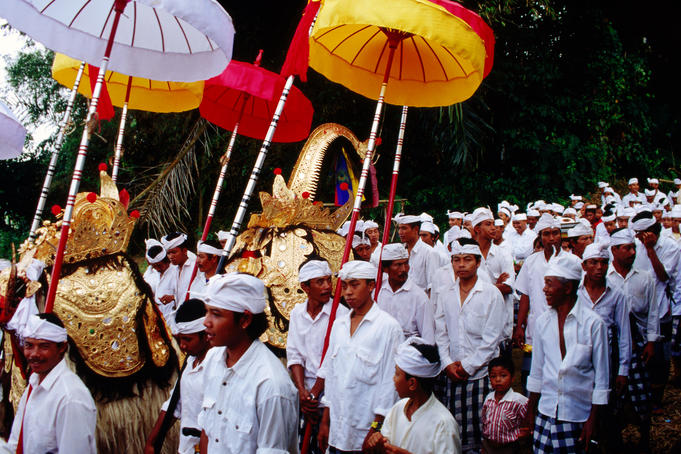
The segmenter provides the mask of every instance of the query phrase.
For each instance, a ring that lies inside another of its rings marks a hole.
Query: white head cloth
[[[366,230],[375,228],[378,229],[379,227],[378,223],[372,220],[366,220],[368,221],[364,221],[363,227],[363,231],[367,231]]]
[[[568,208],[566,208],[562,214],[564,215],[562,216],[567,216],[571,215],[575,216],[577,215],[577,211],[574,208],[570,207]]]
[[[327,261],[321,260],[311,260],[306,263],[300,268],[299,273],[298,279],[301,283],[310,281],[310,280],[322,277],[330,276],[333,274],[331,270]]]
[[[425,212],[422,212],[419,216],[422,222],[430,222],[432,223],[434,219],[431,215]]]
[[[358,260],[354,260],[345,263],[341,268],[338,275],[341,280],[362,279],[375,280],[378,272],[377,268],[375,266],[368,262]]]
[[[343,223],[343,224],[337,231],[338,234],[344,237],[346,237],[349,231],[350,223],[352,222],[348,221],[347,221]]]
[[[217,232],[217,237],[219,241],[226,241],[229,237],[229,232],[227,231],[221,230]]]
[[[384,245],[381,255],[381,261],[388,261],[408,259],[409,255],[407,250],[405,246],[401,243],[393,243]]]
[[[610,258],[608,248],[610,243],[604,242],[597,242],[587,245],[582,255],[582,262],[591,259],[597,258],[604,259],[602,258],[608,259]]]
[[[645,231],[656,223],[655,217],[650,213],[651,217],[649,218],[638,219],[637,221],[633,222],[630,219],[631,228],[636,232]],[[646,211],[650,212],[647,209]]]
[[[153,264],[160,262],[166,258],[167,254],[165,248],[162,243],[155,239],[146,239],[145,242],[146,249],[145,256],[148,263]],[[163,250],[153,257],[149,255],[149,249],[155,246],[160,246]]]
[[[497,219],[494,221],[494,225],[499,227],[503,227],[504,225],[503,221],[501,219]]]
[[[428,221],[424,221],[421,225],[420,230],[421,232],[425,232],[433,234],[435,234],[435,226],[432,222]]]
[[[451,256],[460,255],[467,255],[471,254],[473,255],[482,256],[481,250],[478,245],[472,244],[461,245],[458,241],[453,241],[450,245],[451,249],[450,254]]]
[[[448,209],[447,214],[449,219],[463,219],[463,215],[461,212],[455,211],[449,211]]]
[[[212,255],[218,255],[218,256],[222,255],[223,251],[221,248],[217,248],[205,243],[201,241],[200,240],[197,244],[197,252],[200,253],[204,253]]]
[[[575,226],[567,231],[567,238],[575,238],[580,237],[586,235],[593,235],[594,233],[592,228],[588,220],[584,219],[580,219]]]
[[[266,307],[267,303],[264,284],[260,279],[247,274],[232,273],[224,275],[214,275],[209,281],[206,291],[205,304],[234,312],[243,312],[247,310],[253,314],[263,313]]]
[[[414,223],[418,223],[422,222],[421,216],[411,215],[398,214],[392,219],[399,225],[410,224]]]
[[[40,260],[33,258],[29,264],[24,271],[24,273],[29,280],[34,281],[38,281],[40,278],[42,273],[46,266],[46,264]]]
[[[194,320],[186,322],[179,322],[175,321],[174,325],[175,326],[171,327],[173,335],[188,334],[193,334],[201,332],[205,330],[204,322],[205,320],[205,316]],[[176,311],[174,315],[175,317]]]
[[[534,228],[535,232],[539,234],[543,230],[549,228],[551,229],[560,228],[560,224],[559,221],[549,214],[547,213],[542,214]]]
[[[647,178],[648,185],[649,184],[659,184],[659,180],[656,178]]]
[[[565,208],[561,205],[557,203],[553,203],[552,205],[551,203],[551,210],[557,213],[557,214],[561,214],[563,213]]]
[[[31,315],[28,319],[22,333],[22,337],[40,340],[45,340],[57,343],[61,343],[67,341],[67,330],[46,320],[41,319],[38,315]]]
[[[681,179],[677,178],[676,177],[673,181],[674,185],[681,185]]]
[[[651,197],[655,196],[655,190],[651,189],[645,189],[644,192],[646,197]]]
[[[600,188],[600,189],[608,187],[608,183],[606,182],[601,181],[599,182],[598,183],[598,188]]]
[[[362,234],[361,236],[357,235],[353,235],[352,245],[353,249],[361,245],[370,245],[370,240]]]
[[[186,234],[182,233],[177,237],[171,240],[168,240],[168,235],[164,236],[161,241],[166,251],[168,251],[174,248],[178,247],[184,243],[188,238]]]
[[[671,217],[674,218],[681,218],[681,205],[676,205],[672,208],[671,213]]]
[[[631,230],[627,228],[623,228],[611,234],[609,243],[611,247],[613,246],[617,246],[625,244],[634,244],[635,240],[634,236]]]
[[[637,184],[638,184],[638,179],[634,177],[635,178],[630,178],[628,182],[628,185]]]
[[[665,210],[662,214],[662,219],[672,219],[672,212],[670,211]]]
[[[582,208],[584,205],[584,203],[582,202],[577,202],[574,207],[574,208],[578,210]]]
[[[549,261],[547,269],[544,275],[546,277],[559,277],[570,280],[581,280],[583,271],[580,258],[573,254],[567,253],[552,257]]]
[[[604,222],[608,222],[615,221],[616,219],[616,214],[614,213],[611,214],[606,216],[607,215],[602,216],[601,220]]]
[[[539,211],[533,208],[527,211],[527,216],[530,217],[540,217],[540,215]]]
[[[471,216],[471,223],[473,227],[484,221],[489,220],[493,221],[494,217],[491,211],[487,208],[483,207],[480,207],[475,209]],[[507,214],[508,214],[510,218],[510,210]]]
[[[580,195],[576,195],[572,194],[569,196],[570,200],[574,201],[578,201],[582,200],[582,196]]]
[[[527,221],[527,215],[524,213],[517,213],[513,215],[512,220],[513,221]]]
[[[432,378],[438,376],[440,372],[440,362],[430,363],[412,344],[417,344],[426,345],[426,343],[422,338],[414,336],[408,339],[398,346],[395,357],[395,362],[398,367],[406,373],[413,376],[421,378]]]
[[[503,213],[510,218],[512,215],[512,214],[509,208],[505,206],[502,206],[498,209],[497,214]]]

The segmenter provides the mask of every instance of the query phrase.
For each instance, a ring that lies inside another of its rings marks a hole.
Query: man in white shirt
[[[671,189],[667,195],[669,200],[672,205],[676,205],[681,204],[681,179],[677,178],[676,177],[673,181],[674,185],[675,185],[676,191],[671,191]]]
[[[403,340],[402,330],[398,322],[375,304],[372,297],[377,273],[377,268],[367,262],[351,261],[344,264],[339,272],[339,278],[342,282],[342,295],[351,309],[350,313],[336,319],[331,332],[328,349],[322,365],[316,375],[325,380],[324,395],[321,402],[324,408],[318,439],[321,449],[325,450],[328,444],[329,453],[361,452],[367,439],[377,431],[385,416],[396,401],[396,395],[392,380],[394,371],[394,355],[398,346]]]
[[[420,216],[408,215],[399,215],[394,218],[398,225],[398,233],[401,242],[405,244],[409,253],[409,261],[411,277],[415,284],[428,293],[432,286],[432,279],[434,272],[438,269],[439,259],[436,252],[422,241],[419,236],[421,221]]]
[[[527,388],[530,393],[527,424],[534,422],[534,453],[581,452],[591,449],[592,435],[598,421],[600,409],[608,403],[609,387],[609,363],[606,327],[600,316],[584,304],[577,304],[577,290],[582,274],[581,262],[576,256],[567,254],[552,258],[545,273],[545,294],[550,308],[536,320],[531,371],[527,381]]]
[[[378,296],[376,300],[379,307],[392,316],[400,323],[405,337],[419,336],[429,343],[434,343],[434,321],[432,307],[425,292],[409,279],[409,271],[408,254],[404,245],[397,243],[384,245],[382,257],[382,270],[388,275],[388,279],[383,280]]]
[[[322,453],[317,444],[317,437],[321,415],[319,404],[320,396],[324,388],[324,380],[317,377],[317,371],[321,362],[324,341],[331,311],[330,299],[332,288],[332,272],[327,262],[323,260],[309,260],[299,268],[299,282],[307,297],[306,301],[295,306],[291,311],[286,349],[287,362],[294,384],[298,390],[301,416],[305,418],[300,428],[300,433],[305,434],[305,424],[312,424],[310,446],[310,453]],[[348,309],[340,304],[336,313],[338,318],[347,315]]]
[[[420,227],[419,236],[422,241],[436,252],[438,260],[437,268],[446,265],[449,261],[449,253],[441,242],[438,240],[439,236],[439,230],[436,225],[429,221],[423,221]]]
[[[537,235],[536,233],[527,227],[527,215],[524,213],[513,214],[512,221],[513,230],[508,233],[507,241],[510,241],[513,253],[513,257],[516,263],[522,264],[526,258],[534,252],[533,245]]]
[[[173,274],[170,270],[171,265],[170,261],[167,257],[166,251],[161,243],[153,239],[146,240],[147,248],[145,255],[147,261],[149,265],[143,276],[144,279],[150,286],[154,296],[154,300],[158,307],[166,323],[171,326],[173,322],[173,315],[174,310],[173,306],[174,298],[170,299],[169,298],[161,299],[164,295],[174,295],[175,291],[176,281]]]
[[[644,194],[639,192],[640,186],[637,178],[631,178],[628,182],[629,191],[622,199],[622,204],[626,207],[633,207],[640,204],[645,204],[647,201]]]
[[[594,231],[590,222],[585,219],[580,219],[575,226],[567,231],[567,236],[571,251],[575,255],[581,259],[584,250],[588,245],[593,243],[594,239]]]
[[[28,379],[27,387],[19,402],[8,441],[0,441],[0,452],[21,454],[48,453],[62,454],[75,453],[93,454],[97,452],[95,434],[97,413],[94,401],[89,391],[80,379],[69,368],[64,357],[68,347],[66,330],[60,319],[53,313],[30,315],[22,333],[24,340],[23,352],[28,366],[32,372]]]
[[[148,265],[143,275],[143,278],[151,288],[153,294],[155,294],[160,278],[161,272],[157,269],[159,266],[156,267],[152,266],[156,263],[161,263],[166,259],[162,266],[164,271],[170,264],[163,247],[161,243],[155,239],[145,239],[145,257]],[[152,255],[149,251],[153,251]]]
[[[203,301],[196,299],[189,299],[182,304],[174,314],[174,329],[173,334],[179,345],[181,351],[187,355],[181,375],[178,379],[180,387],[178,391],[176,383],[169,399],[162,405],[160,414],[155,425],[147,439],[145,450],[145,454],[154,454],[159,451],[155,450],[156,445],[162,446],[162,441],[165,433],[161,434],[164,430],[168,430],[176,419],[180,419],[180,438],[178,450],[178,454],[194,454],[199,444],[201,432],[197,420],[203,396],[203,384],[204,360],[210,348],[204,325],[206,311]],[[171,415],[167,415],[170,405],[175,405]]]
[[[196,261],[197,273],[191,284],[190,292],[190,297],[202,299],[202,296],[206,291],[209,279],[216,274],[218,264],[223,250],[219,243],[213,240],[208,240],[204,242],[200,241],[197,244],[197,252]]]
[[[614,207],[610,207],[604,210],[604,214],[602,218],[601,217],[602,222],[597,225],[595,235],[594,242],[607,243],[609,239],[609,235],[617,228],[615,208]]]
[[[190,284],[191,276],[197,256],[192,252],[188,250],[189,246],[187,234],[176,232],[167,235],[161,239],[161,241],[167,253],[168,258],[171,262],[170,273],[175,282],[175,290],[174,294],[161,295],[160,298],[164,304],[171,304],[174,311],[186,298]]]
[[[380,254],[381,246],[382,246],[379,227],[378,223],[372,220],[365,220],[363,226],[363,232],[365,236],[369,239],[370,243],[371,257],[370,261],[374,262],[374,255]]]
[[[462,452],[479,451],[482,445],[481,413],[484,400],[490,389],[487,366],[488,362],[498,355],[507,316],[502,295],[498,288],[476,276],[482,259],[480,248],[474,240],[462,239],[452,243],[452,265],[457,278],[448,288],[440,287],[433,297],[435,307],[436,339],[443,370],[436,389],[436,396],[450,410],[461,427]]]
[[[279,360],[259,339],[269,326],[265,310],[268,304],[267,292],[262,281],[247,274],[234,273],[214,276],[209,283],[206,301],[206,333],[213,348],[205,362],[202,409],[198,417],[198,423],[202,430],[201,441],[201,453],[253,454],[257,452],[280,453],[298,453],[298,395],[286,369]]]

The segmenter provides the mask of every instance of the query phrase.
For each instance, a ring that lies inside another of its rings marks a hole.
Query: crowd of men
[[[518,452],[524,438],[537,453],[617,452],[626,415],[635,415],[640,432],[639,452],[649,452],[651,415],[659,410],[673,361],[675,374],[680,373],[681,267],[681,180],[674,180],[677,190],[663,195],[656,179],[648,179],[649,188],[641,194],[636,178],[629,180],[629,193],[620,197],[605,182],[599,183],[602,198],[596,204],[572,194],[570,207],[538,200],[527,205],[525,212],[504,200],[495,211],[483,206],[469,213],[448,212],[449,228],[442,236],[431,215],[397,215],[394,219],[399,242],[382,245],[376,221],[359,222],[351,240],[355,259],[344,264],[339,272],[343,303],[337,307],[327,346],[326,329],[332,317],[332,270],[322,257],[310,257],[299,268],[299,282],[308,299],[291,310],[285,364],[259,339],[267,328],[268,291],[261,280],[246,274],[215,274],[222,249],[220,242],[199,242],[194,255],[185,234],[175,233],[147,242],[145,276],[160,310],[186,357],[186,366],[147,441],[146,454],[153,453],[167,412],[181,421],[180,453],[298,453],[303,444],[311,453],[407,453]],[[95,410],[86,388],[64,365],[66,330],[55,315],[34,315],[23,334],[26,356],[33,373],[18,409],[6,452],[94,452]],[[36,428],[41,414],[50,405],[69,407],[54,417],[55,430],[47,433]],[[513,390],[514,348],[521,349],[522,388]],[[79,423],[83,430],[64,433],[60,417]],[[348,236],[348,224],[337,233]],[[192,282],[194,263],[199,270]]]

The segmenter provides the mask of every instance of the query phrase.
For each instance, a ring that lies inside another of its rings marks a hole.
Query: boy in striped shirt
[[[510,357],[501,356],[490,360],[488,367],[490,384],[494,391],[490,392],[486,397],[482,410],[483,436],[483,447],[485,454],[511,454],[519,451],[518,438],[530,435],[527,428],[522,429],[521,424],[527,413],[528,399],[521,394],[514,391],[511,387],[514,370],[514,366]]]

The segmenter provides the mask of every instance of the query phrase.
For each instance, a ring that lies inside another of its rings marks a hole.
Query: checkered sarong
[[[535,423],[533,438],[534,454],[547,454],[551,453],[570,454],[584,453],[585,452],[578,442],[583,427],[583,423],[579,423],[560,421],[554,418],[546,416],[538,412]]]
[[[455,418],[461,429],[461,435],[462,451],[475,450],[479,451],[482,446],[482,409],[485,397],[491,391],[488,376],[475,380],[468,380],[464,383],[453,383],[443,371],[438,378],[435,387],[435,395],[450,411]]]
[[[681,357],[681,331],[679,330],[679,326],[681,323],[681,316],[672,316],[672,326],[671,349],[671,355],[674,357]]]
[[[651,407],[651,383],[648,368],[641,358],[646,342],[632,318],[631,328],[632,340],[632,352],[630,364],[627,392],[622,395],[623,403],[630,401],[637,415],[643,420],[649,418]]]

